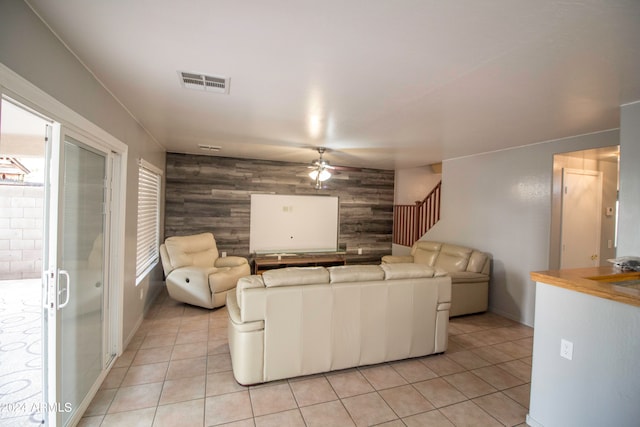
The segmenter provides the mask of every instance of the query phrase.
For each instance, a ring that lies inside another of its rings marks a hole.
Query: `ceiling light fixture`
[[[318,147],[317,150],[319,154],[319,158],[311,162],[309,168],[313,169],[308,174],[311,179],[315,181],[315,185],[316,189],[320,189],[321,187],[320,183],[329,180],[333,174],[329,170],[334,168],[329,164],[329,162],[323,159],[323,155],[326,150],[324,147]]]
[[[309,176],[313,181],[317,180],[321,182],[327,181],[327,180],[331,178],[332,174],[326,169],[322,169],[318,170],[317,169],[310,172],[309,171]]]

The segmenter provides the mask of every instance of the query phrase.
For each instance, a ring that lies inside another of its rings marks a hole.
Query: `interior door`
[[[561,251],[561,269],[598,266],[600,262],[600,243],[602,206],[602,172],[597,171],[572,169],[564,168],[563,173]]]
[[[67,130],[59,125],[54,125],[52,141],[48,158],[49,180],[45,203],[49,215],[45,223],[45,257],[47,292],[45,312],[47,384],[46,393],[47,407],[44,414],[47,424],[53,426],[69,426],[92,389],[98,386],[101,375],[113,354],[107,345],[108,313],[108,247],[109,201],[107,187],[109,180],[109,153],[93,146],[84,138]]]

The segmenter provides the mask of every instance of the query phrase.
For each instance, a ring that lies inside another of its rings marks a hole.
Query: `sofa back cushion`
[[[348,265],[342,266],[329,267],[328,269],[330,277],[330,283],[343,283],[354,282],[375,281],[384,279],[384,271],[379,265]]]
[[[289,267],[288,268],[284,268],[265,271],[262,275],[262,278],[266,287],[290,286],[299,285],[321,284],[325,284],[329,283],[329,273],[325,267]]]
[[[443,244],[438,242],[424,241],[417,241],[412,248],[411,254],[414,258],[414,262],[419,264],[423,264],[431,266],[434,266],[434,264]]]
[[[450,272],[456,272],[465,271],[467,268],[471,254],[473,250],[465,247],[447,244],[443,244],[435,262],[435,267],[443,269]]]
[[[467,271],[475,273],[482,273],[488,258],[487,254],[477,251],[473,251],[469,260],[468,266],[467,267]]]
[[[414,263],[395,263],[393,264],[382,264],[381,267],[384,271],[385,277],[386,280],[403,279],[430,278],[436,276],[436,270],[432,267],[427,265]],[[438,271],[437,276],[447,275],[443,271]]]
[[[215,261],[219,256],[215,240],[212,233],[201,233],[201,234],[186,236],[174,236],[170,237],[165,240],[165,246],[169,259],[171,265],[173,269],[188,266],[193,266],[206,268],[214,266]]]

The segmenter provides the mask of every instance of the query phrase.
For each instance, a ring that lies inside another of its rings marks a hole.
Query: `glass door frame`
[[[114,346],[117,357],[123,352],[123,315],[125,232],[126,181],[128,158],[128,146],[38,88],[0,62],[0,96],[5,97],[34,111],[41,115],[61,124],[70,130],[100,146],[104,150],[109,150],[112,158],[111,204],[110,241],[108,274],[111,282],[110,293],[107,302],[110,306],[110,339]],[[95,386],[78,409],[76,416],[70,420],[70,424],[77,423],[115,361],[114,357],[103,371]],[[56,416],[47,425],[56,425]],[[43,270],[48,267],[43,264]],[[48,387],[45,383],[44,390]]]
[[[46,403],[42,412],[48,425],[56,426],[69,425],[81,417],[84,410],[101,384],[110,365],[115,360],[116,348],[112,342],[110,306],[110,216],[111,151],[58,123],[54,123],[48,161],[47,197],[45,202],[49,216],[45,230],[45,256],[44,263],[47,293],[44,314],[45,325],[44,342],[47,378]],[[83,165],[69,155],[73,152],[84,153],[97,157],[104,171],[97,177],[77,180],[74,176],[83,169]],[[89,245],[95,248],[95,240],[101,235],[102,250],[98,252],[100,262],[92,267],[86,241],[82,252],[79,246],[87,234],[75,228],[92,224],[89,230],[99,232]],[[102,189],[101,198],[91,201],[90,194],[80,195],[86,185],[99,185]],[[87,202],[81,210],[76,209],[79,194],[82,199],[88,196]],[[89,317],[79,322],[78,310],[87,309]],[[92,345],[83,344],[79,341],[90,339],[97,334],[99,340]],[[90,284],[95,280],[97,290]],[[74,385],[65,388],[68,382]],[[79,367],[89,368],[86,372]]]

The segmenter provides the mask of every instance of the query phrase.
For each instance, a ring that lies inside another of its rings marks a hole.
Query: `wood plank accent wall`
[[[230,255],[249,256],[250,198],[251,193],[267,193],[289,195],[312,195],[319,194],[339,197],[340,224],[339,245],[346,248],[348,253],[355,255],[360,247],[366,256],[379,257],[391,253],[393,225],[394,171],[371,169],[357,171],[341,172],[328,181],[325,189],[316,190],[308,176],[307,164],[173,153],[167,153],[166,163],[165,214],[165,236],[186,235],[209,231],[214,233],[219,250],[225,251]]]

